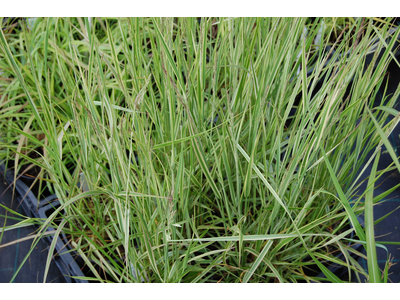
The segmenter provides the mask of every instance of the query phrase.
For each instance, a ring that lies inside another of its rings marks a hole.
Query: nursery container
[[[27,216],[31,218],[38,218],[47,219],[48,215],[47,214],[53,210],[54,205],[60,204],[56,200],[57,198],[55,194],[51,195],[40,201],[36,197],[26,184],[19,178],[15,183],[15,189],[18,194],[16,198]],[[59,269],[64,276],[66,282],[81,282],[85,284],[86,280],[72,279],[71,276],[78,276],[82,277],[84,276],[75,260],[73,259],[71,254],[67,252],[67,249],[64,243],[59,236],[57,242],[55,249],[57,255],[54,256],[54,260]],[[10,185],[14,184],[14,172],[10,170],[5,171],[5,167],[3,163],[0,167],[0,172],[5,173],[6,182]],[[44,240],[49,246],[54,238],[53,236],[47,235]],[[46,230],[49,231],[54,230],[54,228],[50,227]]]
[[[32,191],[21,178],[23,176],[17,176],[17,180],[15,183],[15,189],[18,194],[17,198],[26,215],[32,218],[39,218],[38,212],[39,208],[44,205],[56,199],[56,195],[51,195],[39,201]],[[3,173],[6,181],[11,187],[14,185],[14,170],[6,170],[5,165],[1,163],[0,168],[0,172]],[[29,177],[25,176],[29,180],[33,180]]]

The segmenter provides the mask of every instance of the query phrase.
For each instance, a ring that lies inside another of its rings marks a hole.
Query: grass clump
[[[372,247],[373,232],[362,227],[357,216],[382,198],[369,198],[365,205],[358,193],[358,170],[365,165],[368,152],[375,157],[398,121],[398,112],[392,108],[400,92],[383,97],[382,103],[374,103],[375,96],[384,84],[385,71],[393,56],[392,48],[398,33],[386,22],[377,24],[374,20],[341,20],[340,27],[334,26],[338,20],[277,18],[209,18],[57,19],[36,19],[30,30],[23,24],[21,30],[5,29],[1,36],[0,67],[3,71],[0,129],[2,136],[2,159],[13,157],[16,171],[23,160],[40,168],[40,182],[57,195],[66,219],[57,226],[69,237],[72,251],[77,251],[98,281],[137,282],[259,282],[340,281],[326,266],[333,262],[345,265],[358,279],[360,275],[370,277],[350,254],[363,255],[349,246],[350,237]],[[308,269],[316,266],[328,278],[318,278]],[[340,252],[346,256],[346,263],[334,258]],[[56,215],[57,211],[41,227],[45,229]],[[367,57],[372,57],[370,65],[364,64]],[[378,176],[389,170],[375,171]],[[38,157],[30,158],[34,150]],[[397,117],[387,121],[390,114]]]

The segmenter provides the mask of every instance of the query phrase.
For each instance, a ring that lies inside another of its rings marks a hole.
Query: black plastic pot
[[[55,195],[51,195],[39,201],[34,194],[30,189],[24,182],[22,179],[17,179],[15,185],[15,189],[18,194],[17,200],[18,200],[25,213],[28,217],[35,218],[39,218],[38,212],[39,208],[57,198]],[[14,185],[14,172],[8,169],[6,173],[5,165],[1,163],[0,168],[0,172],[3,173],[6,181],[10,186]],[[20,178],[23,176],[17,176]]]
[[[33,218],[43,218],[47,219],[46,212],[52,210],[55,204],[58,204],[56,195],[51,195],[40,201],[36,197],[26,184],[19,178],[15,183],[15,189],[17,193],[17,197],[16,198],[27,216]],[[63,275],[66,282],[79,282],[86,283],[89,281],[70,278],[74,276],[84,277],[84,275],[70,253],[67,252],[67,248],[62,240],[58,238],[55,250],[56,254],[54,257],[54,261]],[[3,163],[0,167],[0,172],[4,173],[6,181],[9,185],[14,185],[14,172],[10,170],[5,171],[5,166]],[[48,234],[43,240],[50,245],[54,237]],[[54,230],[54,228],[50,227],[46,231]]]
[[[67,236],[62,231],[59,237],[58,235],[54,253],[54,261],[62,274],[63,274],[65,281],[69,283],[88,283],[88,280],[76,279],[71,277],[95,277],[89,268],[85,264],[81,256],[69,245]],[[16,183],[15,181],[15,189],[17,193],[16,198],[23,210],[28,217],[45,220],[61,205],[55,194],[49,196],[39,201],[34,194],[21,178],[23,177],[18,175]],[[8,170],[5,172],[5,166],[3,163],[0,167],[0,172],[5,174],[6,181],[10,186],[14,185],[14,174],[13,170]],[[50,246],[54,239],[54,235],[46,235],[43,239],[44,242]],[[95,266],[96,270],[99,274],[103,273],[100,267],[96,267],[96,264],[92,261]],[[45,231],[53,231],[56,229],[50,226]],[[119,263],[121,262],[115,259],[115,262]],[[110,279],[105,277],[104,279]]]

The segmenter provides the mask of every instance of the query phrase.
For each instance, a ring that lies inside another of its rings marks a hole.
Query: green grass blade
[[[264,258],[268,251],[272,245],[273,244],[273,240],[269,240],[264,247],[262,251],[259,255],[256,260],[252,265],[249,271],[247,272],[246,273],[243,279],[243,283],[247,283]]]
[[[369,282],[376,283],[381,283],[381,276],[380,271],[378,265],[375,242],[374,225],[373,202],[374,194],[374,185],[373,183],[375,179],[377,167],[380,155],[380,150],[375,159],[371,172],[369,179],[369,185],[370,187],[366,195],[365,202],[365,222],[366,240],[367,244],[366,248],[367,254],[367,259],[369,278]]]

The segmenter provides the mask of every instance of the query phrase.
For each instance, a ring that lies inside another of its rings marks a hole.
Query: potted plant
[[[377,25],[371,20],[354,20],[342,33],[342,38],[332,44],[328,35],[322,32],[318,46],[314,41],[324,21],[318,18],[311,26],[306,19],[201,19],[142,19],[78,19],[37,20],[31,31],[25,31],[26,49],[22,58],[16,59],[4,35],[1,41],[1,54],[6,68],[18,80],[28,99],[36,123],[45,135],[43,165],[60,204],[43,223],[44,231],[62,210],[65,221],[56,225],[57,234],[65,233],[70,239],[69,243],[100,282],[104,280],[96,266],[113,281],[126,282],[255,282],[341,281],[326,265],[333,262],[344,265],[351,271],[378,280],[374,272],[366,273],[350,254],[361,255],[348,245],[352,234],[371,249],[375,247],[373,233],[363,229],[356,215],[372,209],[373,197],[364,203],[355,201],[357,172],[368,152],[387,142],[387,137],[398,120],[385,121],[390,114],[397,113],[393,108],[395,96],[390,97],[376,108],[371,101],[380,86],[396,40],[385,42],[393,33],[389,25]],[[48,84],[41,85],[41,76],[51,63],[62,89],[62,100]],[[326,279],[306,274],[305,270],[315,265],[324,273]],[[366,57],[373,43],[377,45],[371,61],[380,61],[363,68]],[[78,187],[81,172],[85,176],[87,191]],[[35,31],[47,32],[44,39],[35,39]],[[335,257],[339,251],[349,260],[344,263]],[[371,251],[367,256],[372,265],[377,261]],[[30,81],[22,76],[27,69],[32,75]],[[208,127],[208,120],[214,120],[218,114],[218,122]],[[360,40],[355,34],[365,27]],[[373,188],[373,177],[367,193]]]

